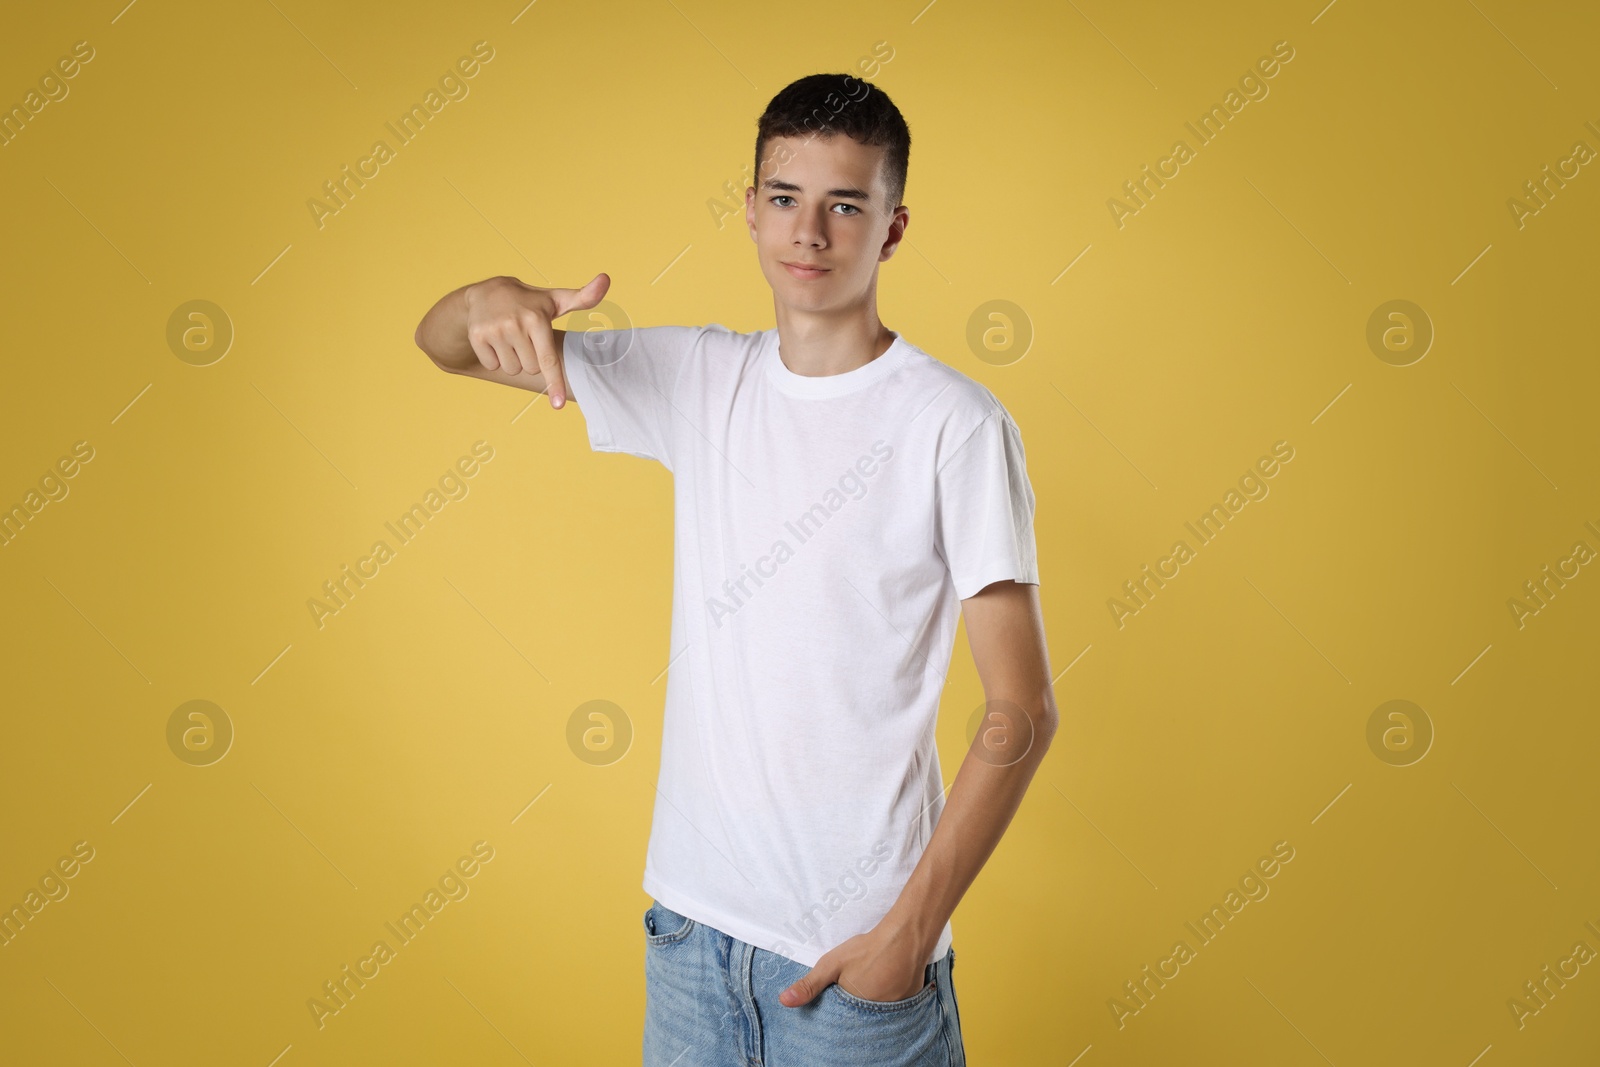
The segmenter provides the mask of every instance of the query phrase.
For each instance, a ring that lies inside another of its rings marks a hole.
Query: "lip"
[[[783,266],[795,277],[805,279],[812,279],[820,277],[829,272],[828,268],[808,268],[785,261],[781,261]]]

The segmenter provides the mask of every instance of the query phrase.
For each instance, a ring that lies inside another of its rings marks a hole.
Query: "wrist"
[[[927,911],[907,907],[902,900],[890,909],[882,921],[881,925],[887,937],[894,941],[905,943],[915,948],[919,956],[924,958],[931,954],[938,942],[943,930],[943,922],[933,925]]]

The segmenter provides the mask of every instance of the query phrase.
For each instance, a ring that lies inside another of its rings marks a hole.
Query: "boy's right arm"
[[[553,328],[550,322],[571,311],[595,307],[609,287],[609,278],[602,272],[580,289],[534,287],[505,275],[460,287],[440,299],[425,315],[415,331],[415,342],[442,370],[548,394],[553,409],[573,398],[561,362],[566,331]]]

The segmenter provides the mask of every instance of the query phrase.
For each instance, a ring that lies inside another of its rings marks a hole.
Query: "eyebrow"
[[[871,199],[870,194],[858,188],[848,187],[828,190],[825,196],[846,198],[867,201]],[[762,182],[763,188],[784,192],[804,192],[802,188],[795,184],[770,177]]]

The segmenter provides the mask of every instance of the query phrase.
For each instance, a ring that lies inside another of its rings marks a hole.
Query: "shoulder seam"
[[[1002,406],[996,402],[982,419],[965,436],[962,441],[936,469],[936,476],[958,456],[967,446],[987,422],[997,414],[1001,415],[1003,420],[1007,422],[1014,422]]]

